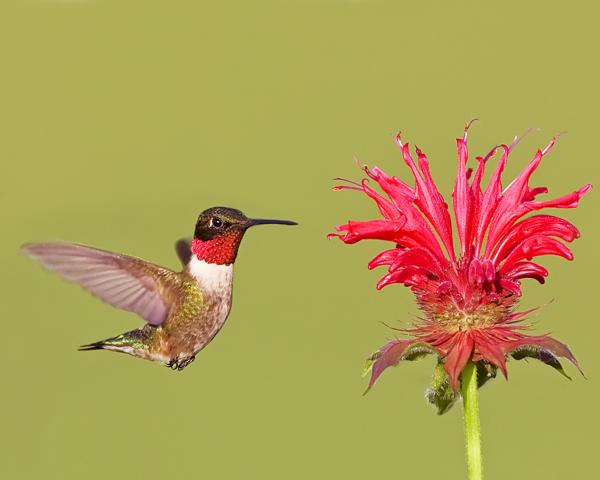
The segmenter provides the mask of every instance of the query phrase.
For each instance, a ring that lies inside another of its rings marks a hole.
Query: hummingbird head
[[[284,220],[256,219],[246,217],[240,210],[224,207],[213,207],[202,212],[198,217],[191,249],[198,259],[212,264],[232,264],[235,260],[240,243],[247,229],[252,226],[266,224],[296,225],[296,222]]]

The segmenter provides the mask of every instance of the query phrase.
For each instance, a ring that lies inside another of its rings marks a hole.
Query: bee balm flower
[[[452,196],[455,229],[458,240],[456,248],[451,217],[446,203],[431,176],[427,156],[415,147],[416,161],[408,146],[397,134],[396,141],[416,183],[411,186],[377,168],[363,167],[367,177],[361,183],[347,182],[334,188],[361,191],[376,203],[382,218],[368,221],[351,221],[335,228],[341,233],[331,234],[349,245],[367,239],[386,240],[394,246],[380,253],[369,264],[369,268],[387,266],[387,272],[377,283],[377,289],[397,283],[410,287],[424,316],[405,331],[409,338],[390,341],[370,358],[371,376],[369,389],[387,367],[431,353],[439,357],[432,387],[427,391],[427,397],[443,414],[455,399],[460,374],[469,361],[475,362],[480,376],[479,385],[495,375],[498,368],[507,377],[506,360],[509,355],[516,359],[536,358],[564,373],[558,358],[563,356],[577,366],[577,361],[567,346],[546,335],[532,336],[524,334],[523,320],[527,313],[515,311],[521,293],[520,281],[529,277],[543,284],[548,272],[535,258],[546,255],[557,255],[572,261],[573,256],[566,244],[579,237],[579,232],[572,223],[560,217],[546,214],[527,215],[548,208],[574,208],[585,193],[592,187],[588,184],[571,193],[552,200],[539,201],[536,197],[547,192],[547,187],[530,187],[529,182],[533,173],[555,144],[556,137],[542,150],[538,150],[531,161],[509,185],[503,188],[501,177],[509,156],[520,139],[516,137],[511,145],[499,145],[483,157],[477,157],[475,170],[468,168],[467,134],[470,122],[461,138],[457,139],[458,169]],[[485,189],[481,185],[487,164],[494,155],[500,157]],[[369,178],[377,183],[382,193],[371,188]]]

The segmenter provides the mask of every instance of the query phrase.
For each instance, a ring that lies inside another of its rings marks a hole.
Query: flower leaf
[[[459,396],[450,386],[450,381],[444,367],[444,362],[439,359],[434,371],[431,384],[425,391],[425,398],[430,404],[436,408],[438,415],[442,415],[450,410]]]
[[[385,369],[391,366],[396,366],[402,360],[413,361],[420,359],[429,354],[435,353],[435,350],[429,344],[412,340],[392,340],[382,347],[376,352],[368,358],[366,366],[363,375],[364,376],[371,372],[371,377],[365,394],[369,391],[375,382]]]
[[[498,367],[488,362],[484,361],[476,361],[477,371],[477,381],[479,389],[483,387],[488,381],[494,379],[496,375]]]
[[[427,401],[437,409],[437,414],[442,415],[450,410],[460,395],[450,387],[450,381],[444,367],[444,361],[438,358],[438,362],[435,368],[430,386],[426,389],[425,396]],[[478,388],[480,388],[490,380],[496,377],[498,368],[494,365],[485,361],[476,361],[477,372]]]
[[[564,371],[558,357],[565,358],[578,368],[581,374],[585,377],[575,357],[568,346],[546,335],[541,336],[528,336],[515,341],[505,347],[505,352],[518,360],[525,358],[534,358],[554,368],[567,378],[571,379]]]
[[[557,357],[551,352],[537,345],[523,345],[518,347],[511,352],[511,355],[514,359],[519,360],[530,358],[536,359],[547,365],[551,366],[568,379],[571,380],[571,377],[566,373]]]
[[[430,354],[435,353],[435,350],[428,343],[422,342],[418,342],[411,345],[406,349],[402,355],[400,360],[413,361],[419,360]]]

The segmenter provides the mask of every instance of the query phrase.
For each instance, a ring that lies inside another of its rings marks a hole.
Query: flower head
[[[515,358],[536,358],[564,373],[557,357],[565,357],[577,366],[576,360],[567,346],[546,335],[532,336],[525,334],[523,320],[528,312],[517,312],[515,308],[521,295],[520,283],[523,278],[532,278],[543,284],[549,272],[533,258],[554,254],[572,260],[573,256],[566,244],[579,237],[579,232],[572,223],[560,217],[546,214],[527,215],[546,208],[574,208],[585,193],[592,187],[588,184],[571,193],[555,199],[540,201],[536,197],[547,192],[547,187],[530,187],[529,182],[533,173],[555,144],[556,137],[543,149],[538,151],[518,176],[506,187],[502,187],[502,174],[510,154],[521,138],[517,138],[509,145],[499,145],[482,157],[477,157],[475,169],[468,168],[468,122],[463,137],[456,140],[458,155],[458,169],[452,196],[454,227],[458,241],[455,247],[452,221],[448,206],[432,178],[427,157],[419,148],[415,148],[416,159],[398,134],[395,139],[415,180],[413,187],[377,168],[363,167],[367,177],[360,183],[346,181],[335,190],[349,189],[363,192],[376,203],[382,218],[368,221],[351,221],[335,228],[341,233],[329,235],[350,244],[367,239],[388,240],[393,246],[377,255],[369,264],[369,269],[386,265],[388,271],[377,283],[377,289],[397,283],[410,287],[424,316],[404,332],[409,338],[390,341],[370,358],[371,376],[369,389],[387,367],[431,353],[439,356],[433,385],[426,395],[442,413],[452,404],[462,370],[469,361],[477,362],[481,384],[495,376],[497,368],[507,377],[506,360],[509,355]],[[484,189],[482,181],[487,164],[494,157],[500,157]],[[377,182],[381,192],[372,188],[370,180]]]

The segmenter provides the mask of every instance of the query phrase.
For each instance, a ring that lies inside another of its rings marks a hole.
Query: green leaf
[[[403,349],[401,354],[397,356],[393,356],[389,359],[390,365],[385,366],[394,366],[404,360],[411,362],[422,359],[422,358],[435,352],[432,346],[427,343],[422,342],[418,342],[409,345]],[[372,372],[374,364],[388,353],[393,350],[388,347],[395,345],[394,340],[370,356],[367,360],[361,376],[365,377]],[[400,341],[396,341],[400,344],[397,345],[402,348]]]
[[[411,345],[406,349],[402,355],[400,360],[412,361],[416,361],[421,359],[430,354],[434,354],[435,350],[428,344],[423,342],[419,342]]]
[[[545,364],[550,366],[555,369],[564,376],[570,380],[571,378],[564,370],[559,360],[552,352],[537,345],[527,344],[529,345],[523,345],[518,347],[511,352],[511,356],[516,360],[531,358],[538,360]]]
[[[430,386],[426,389],[425,396],[428,402],[434,406],[437,410],[439,416],[449,411],[460,396],[458,392],[454,392],[450,386],[449,378],[444,368],[444,359],[439,359],[435,368]],[[484,361],[476,361],[478,388],[480,388],[490,380],[495,378],[498,370],[496,366]]]
[[[496,376],[498,368],[494,365],[488,362],[482,360],[477,362],[476,361],[477,373],[477,380],[479,389],[483,387],[488,381],[494,379]]]
[[[443,360],[439,359],[433,373],[432,382],[425,392],[425,397],[428,402],[436,408],[438,416],[448,412],[454,404],[459,395],[452,390],[449,378],[444,368],[444,364]]]

